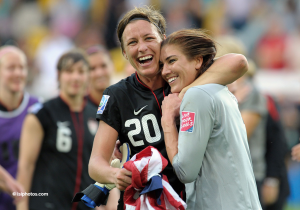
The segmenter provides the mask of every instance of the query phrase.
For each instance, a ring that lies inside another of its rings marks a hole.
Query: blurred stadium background
[[[300,27],[300,0],[294,0],[35,0],[0,0],[0,46],[12,44],[21,48],[29,58],[29,69],[30,75],[27,86],[27,91],[46,100],[57,94],[57,78],[55,66],[58,58],[65,51],[75,46],[86,48],[92,45],[101,44],[108,48],[114,61],[116,70],[114,78],[114,83],[125,76],[126,61],[122,56],[116,34],[116,27],[119,20],[125,12],[136,6],[151,5],[160,10],[166,19],[168,24],[167,35],[177,30],[185,28],[204,28],[209,30],[212,36],[217,37],[229,36],[243,43],[245,47],[245,55],[256,63],[257,70],[254,76],[255,83],[263,93],[273,95],[279,103],[289,148],[293,146],[299,142],[300,118]],[[300,210],[300,163],[292,162],[288,156],[289,183],[290,181],[291,192],[286,210]]]

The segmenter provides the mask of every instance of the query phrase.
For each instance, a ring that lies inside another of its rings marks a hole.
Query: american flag
[[[176,209],[182,210],[186,209],[186,204],[178,195],[173,189],[169,183],[166,176],[161,174],[162,170],[167,166],[168,162],[160,153],[157,149],[151,146],[149,146],[143,150],[139,153],[133,156],[129,161],[124,164],[124,168],[132,172],[132,184],[126,188],[124,195],[124,208],[127,210],[142,210],[146,209],[153,210],[159,210],[163,209],[178,210]]]

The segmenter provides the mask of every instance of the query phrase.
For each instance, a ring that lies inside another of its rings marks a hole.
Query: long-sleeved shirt
[[[180,181],[186,183],[187,203],[188,209],[208,210],[231,210],[235,209],[244,210],[260,210],[261,208],[259,201],[247,139],[246,129],[239,111],[237,102],[235,97],[228,91],[227,87],[216,84],[208,84],[188,89],[183,99],[180,109],[180,126],[178,144],[178,153],[173,159],[173,167]]]

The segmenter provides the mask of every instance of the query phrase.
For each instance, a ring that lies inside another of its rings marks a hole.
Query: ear
[[[195,65],[195,69],[198,70],[200,69],[203,63],[203,57],[201,56],[198,57],[194,60],[196,61]]]
[[[61,71],[57,70],[57,79],[59,82],[60,78],[60,72]]]
[[[163,39],[165,40],[167,38],[165,33],[163,36],[164,38]]]
[[[122,53],[126,60],[128,60],[128,58],[125,51],[123,50],[122,49]]]
[[[57,70],[57,76],[58,88],[60,88],[60,81],[61,71]]]

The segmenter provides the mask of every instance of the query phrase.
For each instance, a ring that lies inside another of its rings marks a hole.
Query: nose
[[[138,50],[139,52],[143,52],[147,51],[148,47],[147,48],[147,43],[143,41],[140,41],[139,43]]]
[[[27,69],[25,67],[19,66],[14,69],[14,74],[17,76],[24,76],[22,75],[26,74]]]
[[[81,76],[80,72],[76,71],[74,71],[72,75],[73,80],[78,81],[81,79],[82,75]]]
[[[164,77],[171,73],[171,71],[168,67],[168,66],[164,64],[162,68],[162,72],[161,72],[163,77]]]

